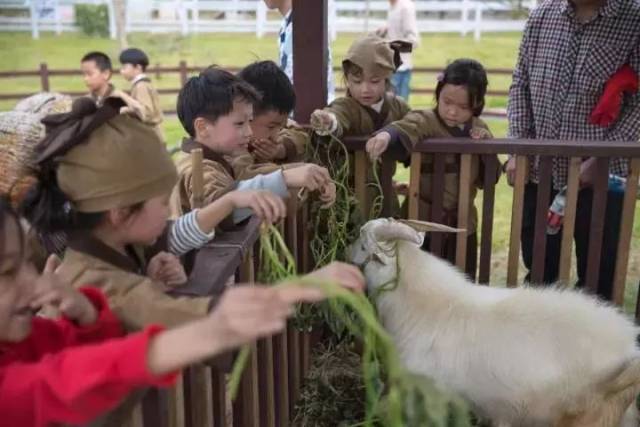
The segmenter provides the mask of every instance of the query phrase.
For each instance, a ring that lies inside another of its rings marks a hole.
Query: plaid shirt
[[[547,0],[531,13],[526,26],[510,92],[508,110],[510,138],[617,141],[640,141],[640,94],[625,95],[619,119],[609,127],[601,127],[588,123],[589,116],[601,96],[605,83],[621,66],[628,64],[640,74],[640,0],[609,0],[589,22],[579,22],[568,0]],[[553,158],[553,180],[555,189],[560,189],[566,184],[568,172],[568,158]],[[611,159],[609,172],[626,177],[629,163],[623,159]],[[532,159],[531,180],[538,182],[537,169],[538,159]]]

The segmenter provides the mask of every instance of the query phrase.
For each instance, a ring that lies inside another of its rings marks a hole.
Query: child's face
[[[86,86],[92,92],[99,92],[103,90],[108,86],[111,75],[111,71],[108,70],[102,71],[98,68],[95,61],[86,61],[81,63],[81,70],[83,74],[83,78]]]
[[[467,123],[473,116],[473,112],[469,102],[469,95],[467,87],[463,85],[459,85],[445,84],[440,93],[437,106],[438,114],[443,121],[449,126],[458,126]]]
[[[141,209],[125,216],[121,223],[118,227],[123,238],[121,239],[128,244],[136,244],[148,246],[153,245],[166,228],[168,217],[169,219],[169,195],[163,195],[152,198],[146,201]]]
[[[287,123],[288,115],[274,110],[269,110],[254,117],[254,118],[250,125],[254,138],[261,140],[268,139],[276,142],[278,134]]]
[[[137,76],[142,73],[142,69],[139,65],[135,65],[127,63],[122,65],[120,69],[120,73],[127,81],[131,81],[132,80]]]
[[[7,222],[4,227],[4,236],[0,236],[3,242],[3,252],[0,256],[0,341],[11,342],[18,342],[27,338],[31,331],[31,324],[33,313],[30,306],[34,293],[34,287],[38,277],[34,268],[25,260],[20,248],[20,235],[21,231],[17,223],[13,219],[7,218]]]
[[[225,116],[221,116],[214,122],[201,118],[195,119],[196,141],[202,144],[221,154],[230,155],[234,155],[246,153],[248,148],[249,140],[252,135],[251,123],[253,115],[253,108],[252,104],[239,100],[233,102],[233,108],[231,112]]]
[[[379,102],[382,98],[386,90],[386,79],[383,75],[375,73],[371,74],[364,70],[362,73],[358,74],[349,73],[347,76],[347,87],[351,96],[363,106],[370,106]]]

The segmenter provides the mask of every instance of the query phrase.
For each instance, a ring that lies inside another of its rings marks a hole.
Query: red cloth
[[[19,343],[0,343],[0,426],[15,427],[38,427],[58,423],[85,423],[114,407],[130,392],[142,386],[163,386],[172,384],[177,374],[155,377],[146,370],[146,357],[150,338],[163,329],[152,325],[142,332],[123,337],[124,333],[119,321],[111,311],[103,294],[96,289],[84,288],[83,292],[99,311],[98,319],[93,325],[81,328],[68,319],[52,320],[33,318],[31,336]]]
[[[623,66],[609,79],[605,85],[603,93],[596,106],[590,116],[590,123],[598,126],[607,127],[614,123],[618,119],[620,112],[624,92],[631,93],[638,92],[639,88],[638,75],[629,64]]]

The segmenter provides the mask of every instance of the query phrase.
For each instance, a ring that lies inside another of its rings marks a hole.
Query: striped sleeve
[[[169,251],[175,255],[180,256],[193,249],[197,249],[203,246],[215,236],[215,230],[208,234],[202,231],[198,225],[196,215],[198,210],[194,210],[176,219],[170,232],[168,241]]]

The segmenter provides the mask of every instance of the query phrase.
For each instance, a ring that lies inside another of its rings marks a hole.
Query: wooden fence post
[[[185,60],[181,60],[179,64],[179,68],[181,87],[182,87],[186,84],[188,76],[188,72],[187,63]]]
[[[41,84],[41,88],[43,92],[49,92],[50,90],[49,72],[48,67],[46,62],[44,62],[40,64],[40,69],[39,69]]]

